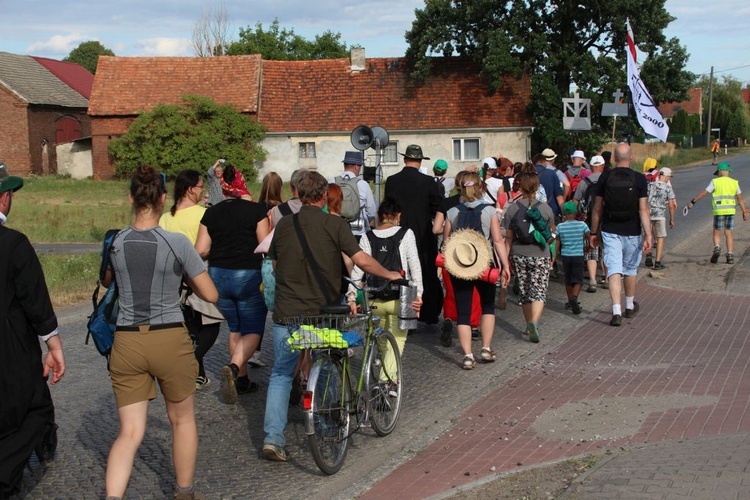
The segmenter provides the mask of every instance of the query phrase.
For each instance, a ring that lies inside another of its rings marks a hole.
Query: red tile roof
[[[681,108],[689,115],[698,114],[702,114],[702,88],[696,88],[688,89],[688,100],[678,102],[662,103],[657,107],[663,117],[673,117]]]
[[[89,100],[94,80],[94,75],[77,63],[60,61],[41,57],[31,56],[31,57],[62,81]]]
[[[89,106],[89,114],[93,116],[120,116],[137,115],[140,111],[152,109],[157,104],[176,104],[187,94],[207,96],[219,104],[226,104],[241,112],[250,113],[257,112],[260,83],[261,55],[244,55],[246,56],[196,57],[100,57]]]
[[[493,94],[487,92],[487,80],[479,77],[479,65],[455,58],[434,58],[432,75],[420,86],[410,79],[403,59],[391,58],[367,58],[364,72],[351,72],[349,59],[302,61],[263,61],[263,80],[259,121],[266,126],[268,132],[319,131],[348,131],[361,124],[383,127],[388,130],[410,130],[528,126],[532,125],[531,117],[524,110],[530,98],[530,86],[528,78],[518,80],[508,77],[503,87]]]

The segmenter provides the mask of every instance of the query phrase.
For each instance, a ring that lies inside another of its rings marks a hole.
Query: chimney
[[[360,47],[351,47],[351,53],[350,57],[351,61],[351,72],[356,72],[365,71],[365,49]]]

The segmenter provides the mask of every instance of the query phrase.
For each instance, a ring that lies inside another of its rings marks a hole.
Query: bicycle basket
[[[289,318],[285,322],[290,335],[287,342],[292,351],[308,349],[344,349],[363,345],[363,340],[367,332],[368,324],[368,316],[363,314],[356,315],[305,315]]]

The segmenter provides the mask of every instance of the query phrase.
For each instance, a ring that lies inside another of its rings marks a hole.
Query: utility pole
[[[707,121],[706,140],[706,144],[707,148],[711,148],[711,143],[710,139],[712,120],[712,103],[713,81],[713,73],[715,67],[711,66],[710,74],[709,87],[709,92],[708,115]]]

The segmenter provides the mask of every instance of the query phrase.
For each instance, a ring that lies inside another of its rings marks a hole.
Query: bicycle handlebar
[[[362,291],[377,292],[382,291],[391,285],[406,286],[411,286],[411,281],[404,278],[402,278],[395,280],[386,280],[381,286],[377,287],[368,287],[366,283],[360,286],[353,280],[348,276],[344,276],[344,279],[349,283],[353,285],[355,289]]]

